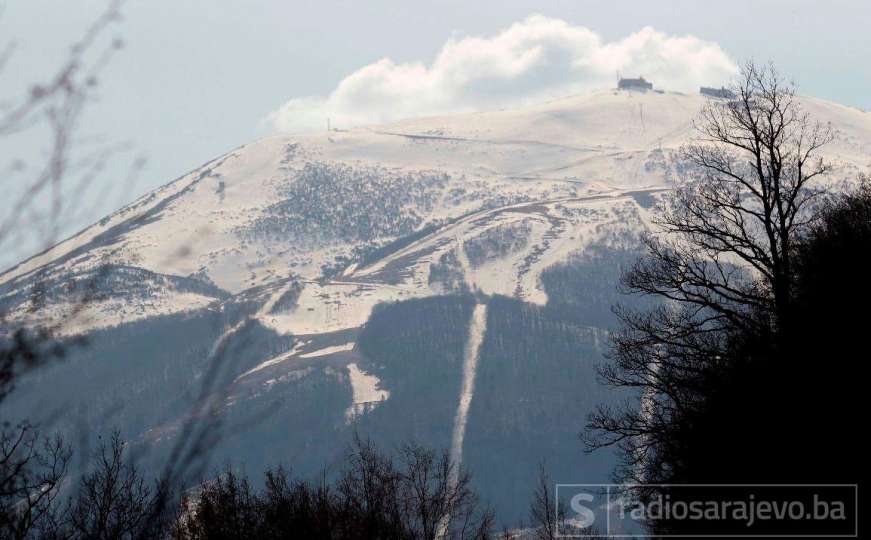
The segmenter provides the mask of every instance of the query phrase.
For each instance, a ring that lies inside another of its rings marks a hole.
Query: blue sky
[[[117,187],[129,161],[111,164],[99,179],[90,213],[64,225],[64,232],[70,232],[233,147],[279,129],[305,129],[303,123],[277,121],[274,112],[284,105],[313,103],[332,115],[358,106],[346,96],[366,93],[336,91],[350,76],[387,58],[395,70],[387,73],[388,80],[407,67],[422,68],[427,74],[447,44],[477,37],[493,40],[534,13],[563,24],[578,35],[579,28],[593,32],[603,46],[618,45],[648,26],[668,40],[692,36],[704,45],[688,45],[690,52],[712,45],[733,61],[749,58],[773,62],[799,84],[800,92],[871,110],[871,31],[871,3],[866,0],[792,1],[736,0],[725,2],[629,0],[599,1],[534,0],[412,2],[405,0],[336,1],[218,0],[129,0],[123,8],[124,20],[112,30],[124,38],[125,47],[105,72],[98,97],[81,126],[84,134],[131,144],[134,154],[146,156],[147,163],[136,183],[107,198],[98,195]],[[99,0],[7,0],[0,16],[0,41],[16,41],[16,54],[1,75],[0,98],[9,98],[52,70],[68,47],[106,3]],[[417,105],[414,87],[402,94],[402,115],[472,109],[480,102],[468,97],[468,86],[448,89],[435,83],[424,89],[439,99]],[[500,94],[501,106],[575,88],[559,77],[545,88],[532,70],[522,88]],[[545,37],[558,59],[567,50],[592,50]],[[611,64],[604,63],[597,78],[590,76],[589,85],[603,84],[600,77]],[[696,79],[675,80],[674,85],[695,84]],[[363,100],[364,108],[375,108],[378,100]],[[462,58],[449,69],[463,71]],[[0,147],[7,156],[16,149]],[[714,69],[706,78],[723,73]]]

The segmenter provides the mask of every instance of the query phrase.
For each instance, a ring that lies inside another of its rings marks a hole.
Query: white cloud
[[[539,15],[533,15],[490,37],[468,37],[448,40],[430,66],[420,62],[397,64],[387,57],[361,68],[343,79],[329,96],[293,98],[268,115],[268,119],[279,131],[304,131],[323,128],[328,117],[334,126],[342,127],[389,122],[402,118],[501,108],[601,88],[614,87],[617,71],[624,76],[644,76],[661,89],[696,92],[700,85],[717,85],[727,82],[736,70],[735,64],[717,44],[689,36],[671,36],[647,27],[618,41],[604,43],[599,35],[587,28]]]

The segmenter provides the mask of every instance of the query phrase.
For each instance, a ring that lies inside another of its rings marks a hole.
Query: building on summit
[[[618,82],[618,89],[625,90],[639,90],[641,91],[652,90],[653,85],[642,77],[637,78],[620,78]]]

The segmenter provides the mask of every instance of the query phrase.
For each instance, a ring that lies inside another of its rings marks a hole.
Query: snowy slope
[[[260,317],[263,323],[283,333],[313,334],[360,327],[378,302],[428,296],[458,287],[513,296],[542,305],[548,300],[538,280],[542,271],[593,240],[643,229],[650,195],[667,188],[675,174],[674,152],[690,135],[692,119],[704,102],[700,96],[671,93],[602,91],[522,109],[420,119],[303,137],[275,136],[242,146],[146,196],[55,247],[0,275],[3,295],[23,298],[34,283],[93,273],[106,264],[135,268],[208,286],[221,293],[205,294],[155,287],[148,297],[124,308],[100,299],[65,329],[72,333],[217,303],[232,295],[255,295],[262,303],[284,294],[286,302]],[[837,125],[841,136],[826,151],[844,177],[866,168],[871,154],[871,114],[815,99],[802,99],[811,116]],[[60,300],[39,310],[41,318],[68,316],[69,308]],[[21,305],[15,312],[22,319],[26,310]]]

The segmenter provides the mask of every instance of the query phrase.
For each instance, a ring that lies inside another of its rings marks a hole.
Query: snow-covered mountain
[[[610,456],[582,457],[576,436],[593,404],[614,398],[596,384],[593,370],[604,348],[616,278],[635,253],[655,201],[683,172],[676,150],[692,134],[692,121],[704,102],[703,96],[661,92],[602,91],[522,109],[420,119],[306,136],[274,136],[239,147],[138,200],[47,251],[0,275],[0,304],[12,323],[63,319],[65,333],[89,335],[90,344],[61,365],[33,376],[12,402],[24,413],[76,410],[94,431],[117,425],[130,440],[160,446],[186,422],[202,375],[217,358],[226,366],[221,409],[229,422],[253,416],[261,419],[220,444],[219,458],[244,460],[253,471],[283,461],[306,473],[329,464],[354,429],[395,441],[410,437],[451,451],[477,475],[481,491],[512,518],[521,516],[538,462],[544,460],[562,482],[588,483],[608,480]],[[825,150],[839,178],[851,178],[871,166],[871,114],[817,99],[801,98],[803,107],[816,119],[833,123],[839,138]],[[42,304],[34,311],[30,302],[37,288]],[[90,298],[82,311],[77,309],[82,294]]]

